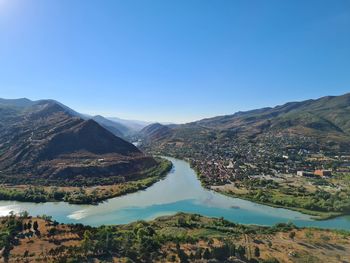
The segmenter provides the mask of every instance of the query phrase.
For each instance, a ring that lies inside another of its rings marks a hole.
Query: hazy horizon
[[[129,118],[126,116],[119,116],[104,114],[100,112],[83,112],[71,106],[64,103],[63,104],[76,111],[82,114],[93,116],[101,115],[102,116],[109,119],[120,119],[130,121],[136,121],[148,123],[155,123],[157,122],[165,124],[182,124],[209,118],[226,115],[230,115],[241,111],[246,111],[264,108],[269,107],[273,108],[274,107],[282,105],[289,102],[299,102],[302,100],[297,100],[299,101],[285,101],[285,102],[273,105],[267,105],[262,107],[243,110],[238,110],[234,112],[229,112],[221,114],[213,115],[209,116],[205,116],[201,118],[187,121],[178,122],[170,120],[160,120],[140,119],[131,117]],[[52,98],[31,99],[31,98],[24,97],[22,98],[0,98],[1,99],[28,99],[32,101],[41,100],[54,100],[59,102],[61,103],[63,102]],[[347,93],[337,94],[327,94],[320,97],[310,98],[309,98],[305,100],[312,99],[318,99],[323,97],[332,96],[339,96],[344,95],[349,93],[348,91]]]
[[[214,2],[209,0],[175,1],[117,1],[107,0],[100,2],[78,0],[74,1],[64,0],[0,0],[0,97],[8,98],[55,99],[79,112],[93,115],[147,121],[183,123],[210,117],[265,107],[271,107],[293,101],[299,101],[331,95],[341,95],[350,91],[350,2],[345,0],[333,1],[244,1],[227,1]]]

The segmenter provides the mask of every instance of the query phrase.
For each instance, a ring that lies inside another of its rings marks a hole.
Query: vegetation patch
[[[59,201],[63,201],[75,204],[96,204],[107,199],[123,195],[145,189],[166,176],[172,167],[171,162],[165,159],[157,158],[158,165],[144,172],[140,179],[117,184],[82,187],[73,187],[41,186],[24,185],[16,186],[3,185],[0,189],[0,200],[13,200],[25,202],[38,202]]]
[[[341,232],[308,228],[298,228],[291,224],[278,224],[272,227],[248,226],[231,223],[221,218],[207,218],[199,215],[179,213],[173,216],[164,216],[149,222],[141,221],[125,225],[91,227],[78,224],[60,224],[49,217],[43,216],[34,218],[24,212],[17,216],[13,214],[0,218],[0,245],[3,249],[0,256],[0,260],[6,260],[10,262],[171,262],[298,262],[345,262],[349,260],[350,250],[350,233],[345,231]]]

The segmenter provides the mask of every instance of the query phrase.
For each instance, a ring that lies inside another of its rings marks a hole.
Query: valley
[[[350,101],[350,94],[337,97],[328,97],[300,102],[290,103],[272,108],[267,108],[207,119],[191,123],[175,126],[153,125],[143,129],[140,136],[142,140],[141,149],[150,153],[168,155],[187,160],[196,171],[203,185],[208,188],[230,195],[273,206],[292,209],[324,218],[350,213],[350,187],[349,183],[350,173],[350,154],[349,149],[350,135],[349,131]]]
[[[347,262],[350,249],[348,216],[350,211],[350,154],[347,150],[349,132],[346,120],[340,121],[334,114],[344,117],[350,101],[349,94],[338,98],[325,98],[334,107],[329,109],[337,122],[324,121],[328,114],[321,99],[221,117],[180,125],[151,124],[134,132],[101,116],[87,117],[55,101],[0,100],[1,127],[0,132],[0,202],[1,256],[9,262],[70,262],[83,261],[102,262],[296,262]],[[285,125],[286,114],[293,118]],[[310,108],[306,118],[300,117],[306,113],[305,107]],[[44,211],[47,215],[33,218]],[[133,144],[126,140],[138,142]]]
[[[280,1],[272,0],[232,1],[194,0],[186,1],[0,0],[0,263],[335,263],[350,263],[350,0],[324,1]]]

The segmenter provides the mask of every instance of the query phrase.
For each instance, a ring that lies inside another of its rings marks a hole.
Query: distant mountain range
[[[129,130],[136,132],[138,132],[145,127],[153,123],[154,122],[149,122],[137,120],[127,120],[115,117],[109,117],[108,119],[115,122],[122,124],[127,127],[129,128]]]
[[[86,114],[80,113],[57,101],[51,100],[40,100],[43,101],[49,101],[54,102],[61,106],[63,109],[71,115],[77,117],[87,120],[91,119],[94,120],[102,126],[111,132],[115,135],[124,138],[126,138],[137,133],[145,127],[153,123],[151,122],[142,121],[136,120],[127,120],[115,117],[104,117],[100,115],[91,116]],[[41,101],[32,101],[26,98],[16,99],[0,99],[0,106],[5,107],[5,106],[14,107],[26,107],[34,105]]]
[[[144,155],[140,150],[130,143],[114,135],[122,135],[127,132],[111,121],[99,116],[89,119],[62,104],[53,100],[31,101],[27,99],[20,99],[12,100],[0,99],[0,182],[7,183],[53,184],[57,185],[74,184],[79,185],[84,184],[113,183],[132,179],[158,164],[152,157]]]
[[[320,142],[322,147],[345,150],[349,150],[350,140],[350,93],[340,96],[329,96],[314,100],[308,100],[300,102],[292,102],[271,108],[265,108],[210,118],[182,125],[150,125],[142,130],[140,136],[146,140],[154,144],[175,143],[182,143],[198,141],[215,141],[236,138],[247,138],[256,139],[267,134],[284,134],[290,136],[303,136],[315,139]]]
[[[158,123],[153,123],[155,124],[151,124],[145,127],[139,132],[139,136],[140,136],[149,140],[157,140],[164,139],[170,136],[172,132],[171,128],[169,126]]]

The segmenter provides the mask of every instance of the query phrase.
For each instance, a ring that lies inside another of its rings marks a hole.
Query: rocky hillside
[[[5,100],[1,99],[0,107],[0,182],[17,184],[21,183],[42,184],[83,184],[87,179],[91,185],[92,180],[97,184],[106,178],[110,178],[109,182],[121,182],[136,178],[149,169],[156,166],[157,162],[152,158],[144,155],[138,148],[113,134],[93,120],[83,120],[67,107],[55,101],[47,100],[33,102],[26,99],[12,100]]]

